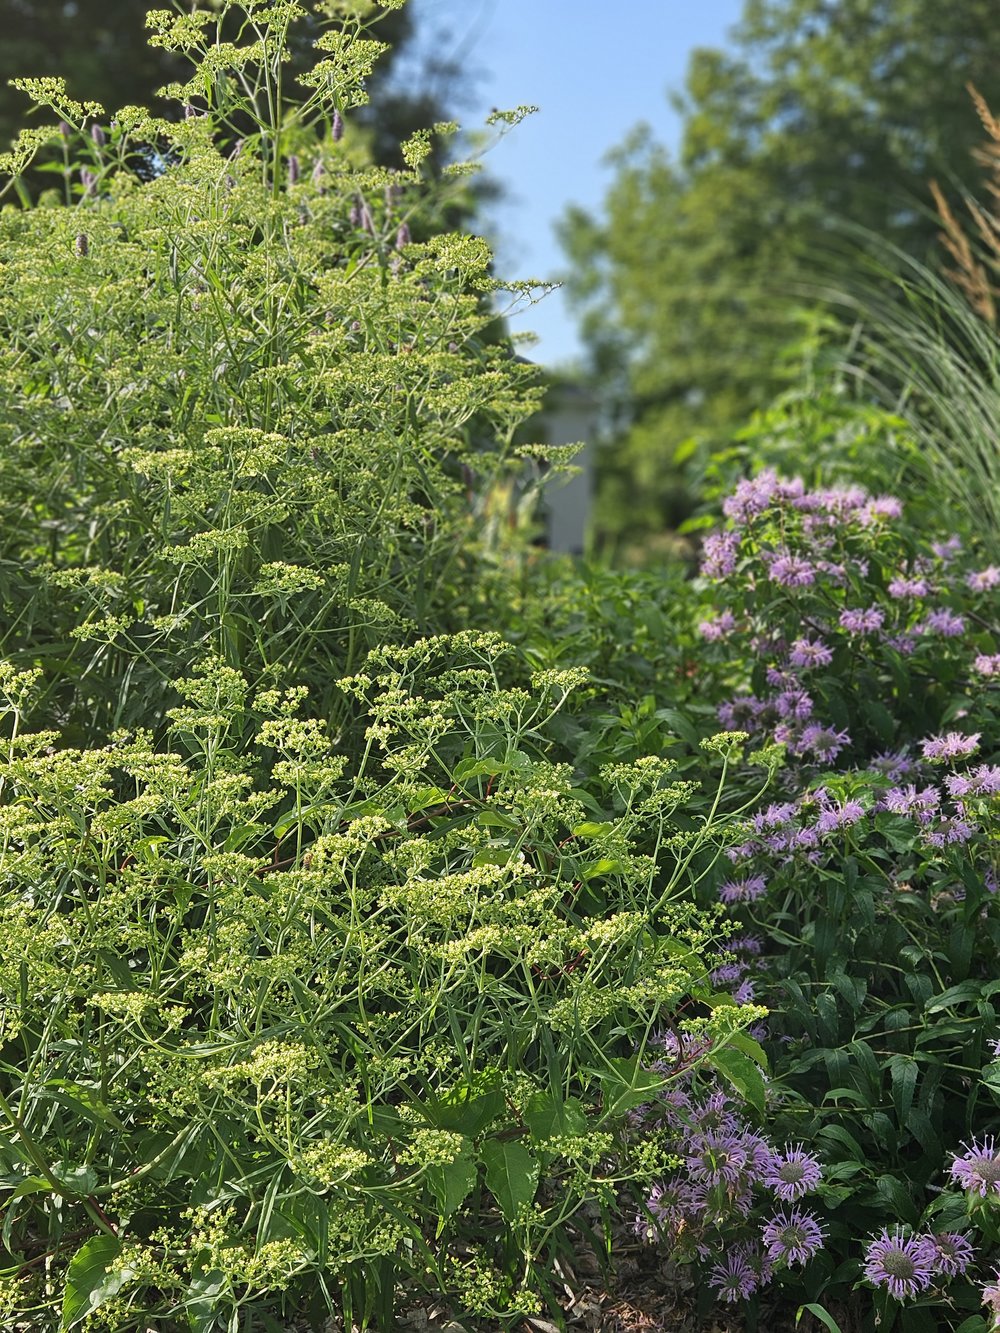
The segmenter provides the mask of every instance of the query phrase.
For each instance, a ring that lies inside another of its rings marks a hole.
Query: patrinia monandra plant
[[[709,970],[718,944],[715,922],[682,893],[721,829],[705,812],[686,833],[676,827],[703,799],[663,758],[610,766],[585,778],[548,758],[550,723],[583,673],[550,671],[505,687],[513,650],[496,635],[468,632],[381,651],[341,689],[368,702],[365,757],[350,771],[302,688],[257,689],[216,657],[176,684],[182,702],[171,712],[170,749],[153,747],[149,734],[119,732],[103,748],[63,749],[54,733],[20,733],[18,723],[39,679],[4,669],[8,729],[0,771],[2,798],[2,1151],[7,1271],[0,1292],[7,1315],[44,1321],[59,1306],[68,1327],[129,1329],[154,1316],[205,1330],[228,1326],[242,1308],[336,1310],[386,1321],[404,1288],[451,1291],[460,1310],[500,1318],[533,1309],[580,1207],[612,1211],[618,1186],[646,1187],[668,1168],[652,1141],[633,1141],[626,1118],[680,1075],[656,1059],[661,1024],[687,1008],[685,1030],[735,1083],[756,1075],[741,1028],[764,1012],[714,994]]]
[[[284,56],[298,6],[220,3],[210,10],[150,16],[154,39],[193,56],[177,122],[78,104],[52,79],[22,84],[60,123],[26,133],[3,162],[22,204],[1,213],[0,592],[4,605],[0,766],[0,1309],[9,1328],[231,1330],[289,1315],[388,1326],[397,1302],[444,1290],[459,1311],[504,1321],[539,1305],[569,1230],[610,1212],[620,1184],[642,1194],[668,1167],[654,1145],[630,1140],[625,1118],[676,1076],[646,1058],[651,1036],[666,1021],[692,1035],[731,1083],[763,1098],[758,1048],[741,1030],[762,1011],[713,993],[719,918],[692,908],[691,882],[710,871],[724,831],[719,796],[677,779],[664,758],[578,769],[558,748],[550,724],[581,673],[531,673],[494,634],[440,634],[476,604],[476,546],[493,519],[486,498],[539,394],[530,370],[488,339],[495,283],[482,241],[434,232],[439,197],[423,178],[428,135],[415,135],[400,173],[367,168],[349,125],[377,46],[363,35],[367,3],[329,4],[310,19],[321,57],[289,103]],[[54,148],[66,195],[32,204],[20,178],[33,156]],[[715,743],[723,781],[740,736]]]

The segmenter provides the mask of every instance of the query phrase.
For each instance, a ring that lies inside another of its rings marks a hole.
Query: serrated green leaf
[[[522,1114],[533,1140],[540,1142],[557,1136],[583,1134],[587,1126],[587,1117],[581,1104],[574,1098],[563,1099],[555,1093],[536,1093],[531,1096]]]
[[[464,1155],[449,1163],[429,1166],[426,1170],[428,1183],[438,1205],[440,1222],[438,1232],[439,1236],[445,1220],[461,1206],[475,1185],[478,1173],[475,1162],[468,1156]]]
[[[724,1046],[711,1051],[706,1058],[706,1062],[718,1070],[732,1085],[743,1098],[760,1113],[764,1114],[766,1098],[765,1083],[760,1069],[755,1062],[742,1052],[731,1046]]]

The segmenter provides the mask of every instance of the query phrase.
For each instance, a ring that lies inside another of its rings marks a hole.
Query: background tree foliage
[[[605,459],[599,518],[604,533],[655,531],[682,516],[689,503],[677,465],[695,442],[715,448],[788,382],[799,362],[795,348],[818,276],[829,274],[837,226],[843,219],[870,229],[917,257],[929,258],[940,223],[930,212],[929,177],[974,177],[970,153],[982,130],[965,86],[971,82],[994,105],[1000,96],[1000,26],[989,0],[960,0],[943,7],[934,0],[748,0],[730,51],[698,50],[692,56],[684,93],[675,102],[684,119],[680,149],[675,159],[645,131],[636,131],[613,158],[615,174],[599,218],[573,208],[563,220],[561,237],[572,264],[568,286],[581,310],[593,370],[605,388],[620,435]]]

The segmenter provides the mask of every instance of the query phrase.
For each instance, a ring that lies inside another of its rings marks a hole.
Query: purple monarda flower
[[[774,697],[773,704],[775,711],[779,717],[786,720],[791,719],[803,721],[812,716],[814,704],[810,694],[800,689],[785,690]]]
[[[735,570],[740,543],[740,535],[736,532],[710,533],[703,542],[700,572],[703,577],[716,579],[724,577]]]
[[[772,556],[769,563],[768,574],[770,580],[782,586],[793,587],[804,587],[814,583],[816,571],[812,563],[805,559],[785,552]]]
[[[938,1272],[946,1276],[956,1276],[965,1272],[974,1257],[973,1247],[965,1236],[959,1233],[940,1233],[929,1237],[937,1251],[936,1267]]]
[[[735,953],[742,953],[752,956],[759,956],[763,949],[763,943],[759,937],[749,934],[741,934],[731,937],[726,943],[726,948]]]
[[[956,1157],[950,1169],[951,1176],[965,1189],[978,1194],[984,1198],[992,1194],[1000,1195],[1000,1153],[996,1148],[993,1136],[987,1136],[980,1145],[974,1141],[966,1147],[964,1155]]]
[[[734,493],[723,502],[723,513],[734,521],[741,522],[765,511],[776,498],[782,497],[788,493],[788,486],[779,482],[777,475],[772,469],[765,469],[754,478],[742,480],[738,483]],[[802,488],[802,481],[792,484],[799,493]]]
[[[902,502],[896,497],[888,495],[883,495],[874,498],[864,505],[860,515],[864,523],[868,524],[876,520],[893,519],[901,518],[903,511]]]
[[[740,1005],[752,1004],[756,996],[756,990],[753,981],[749,978],[744,978],[732,992],[732,996],[735,1002]]]
[[[731,611],[725,610],[715,620],[699,622],[698,631],[701,636],[708,641],[718,641],[736,628],[736,621]]]
[[[962,540],[955,535],[944,541],[932,543],[931,548],[934,554],[938,559],[947,564],[962,550]]]
[[[831,663],[833,656],[832,650],[820,640],[805,638],[799,638],[792,643],[789,655],[789,660],[793,666],[800,668],[823,667],[827,666]]]
[[[824,1235],[823,1229],[815,1217],[798,1209],[792,1209],[788,1212],[780,1211],[763,1227],[762,1236],[767,1257],[774,1263],[783,1262],[789,1266],[803,1264],[815,1255],[822,1246]]]
[[[983,591],[990,590],[1000,585],[1000,569],[994,566],[990,566],[981,571],[969,573],[966,578],[966,584],[972,591]]]
[[[987,1284],[983,1286],[981,1294],[983,1305],[988,1306],[995,1317],[1000,1317],[1000,1270],[995,1275],[992,1284]]]
[[[1000,654],[978,654],[974,660],[972,669],[974,673],[988,679],[1000,676]]]
[[[923,633],[936,633],[946,637],[958,637],[965,633],[965,621],[962,616],[954,613],[947,609],[941,609],[929,613],[919,627]]]
[[[920,598],[928,596],[931,588],[926,579],[915,577],[900,577],[892,579],[887,586],[887,590],[890,596],[896,599],[912,597]]]
[[[977,749],[981,733],[974,733],[968,736],[955,732],[950,732],[942,735],[930,737],[920,742],[924,759],[935,761],[945,761],[970,755]]]
[[[934,786],[928,786],[919,791],[913,784],[889,788],[882,797],[878,808],[893,814],[904,816],[915,814],[923,821],[930,818],[940,805],[940,793]]]
[[[970,821],[960,818],[947,818],[941,820],[932,831],[925,831],[923,838],[926,845],[938,848],[942,848],[946,846],[966,843],[973,837],[978,830],[978,826]]]
[[[842,612],[839,618],[839,625],[850,633],[872,633],[881,628],[884,622],[884,613],[877,607],[867,609],[847,609]]]
[[[710,1131],[697,1136],[692,1151],[686,1158],[686,1167],[692,1179],[711,1188],[721,1186],[732,1187],[738,1185],[742,1174],[747,1164],[747,1155],[739,1135]]]
[[[838,731],[833,728],[812,725],[805,728],[794,748],[797,755],[804,756],[811,754],[820,762],[831,762],[847,746],[851,744],[849,734],[845,731]]]
[[[781,1153],[774,1153],[764,1175],[764,1185],[774,1193],[777,1198],[784,1202],[792,1202],[817,1188],[821,1180],[822,1170],[819,1160],[800,1146],[798,1148],[789,1146]]]
[[[757,1290],[758,1278],[746,1258],[737,1250],[729,1253],[723,1262],[713,1267],[708,1278],[708,1285],[717,1290],[720,1299],[730,1302],[748,1299]]]
[[[840,805],[826,805],[821,811],[816,822],[816,828],[822,833],[828,833],[844,827],[850,827],[864,817],[864,807],[857,801],[849,800]]]
[[[956,775],[945,777],[945,783],[952,795],[970,795],[981,796],[997,794],[1000,790],[1000,766],[992,765],[979,765],[963,778]],[[953,784],[963,783],[966,788],[962,791],[951,789]]]
[[[763,895],[766,889],[766,879],[761,874],[740,880],[729,880],[721,885],[718,892],[721,901],[728,904],[755,901]]]
[[[897,1226],[891,1235],[886,1229],[868,1247],[865,1258],[865,1276],[873,1285],[887,1289],[890,1295],[900,1301],[915,1297],[931,1285],[937,1261],[937,1251],[933,1242],[926,1237],[905,1237]]]

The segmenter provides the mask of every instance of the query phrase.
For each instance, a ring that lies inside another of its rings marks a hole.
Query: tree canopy
[[[990,0],[843,0],[748,0],[728,51],[699,49],[691,57],[684,93],[673,99],[684,120],[679,151],[672,157],[647,131],[636,131],[613,157],[614,177],[599,218],[573,208],[562,221],[562,239],[572,265],[568,287],[582,312],[593,368],[618,411],[622,432],[605,463],[601,518],[606,531],[661,528],[685,507],[675,461],[679,447],[696,438],[707,448],[717,445],[781,387],[818,277],[831,271],[837,225],[847,219],[925,258],[941,223],[930,212],[930,177],[971,179],[976,172],[970,156],[982,130],[966,86],[972,84],[994,105],[1000,98],[1000,29]]]

